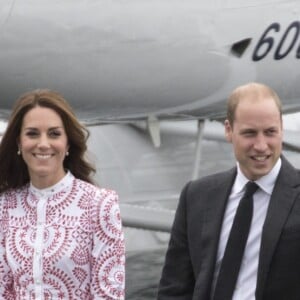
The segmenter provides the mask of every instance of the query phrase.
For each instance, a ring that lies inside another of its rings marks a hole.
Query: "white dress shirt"
[[[266,175],[255,181],[259,187],[253,196],[253,215],[249,234],[235,290],[233,296],[232,300],[251,300],[255,299],[255,295],[260,247],[261,241],[262,230],[270,200],[271,195],[281,166],[281,160],[280,157],[272,170]],[[224,253],[228,238],[239,203],[244,193],[246,183],[249,181],[242,173],[238,164],[237,165],[237,175],[232,188],[228,201],[223,220],[217,256],[217,260],[214,275],[213,289],[214,289]]]

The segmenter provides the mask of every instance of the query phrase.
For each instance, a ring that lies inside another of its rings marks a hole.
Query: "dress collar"
[[[58,182],[55,184],[49,187],[43,189],[39,189],[35,187],[34,187],[32,183],[30,183],[29,187],[29,191],[35,195],[41,197],[48,197],[62,191],[62,190],[71,185],[74,178],[70,171],[67,171],[66,175]]]

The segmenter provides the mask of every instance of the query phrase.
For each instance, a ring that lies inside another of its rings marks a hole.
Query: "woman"
[[[61,95],[49,90],[35,90],[20,97],[15,105],[0,145],[0,276],[0,299],[73,299],[124,299],[125,265],[125,256],[124,237],[122,229],[117,194],[113,191],[97,187],[92,183],[91,175],[95,170],[86,160],[84,156],[87,148],[86,143],[88,132],[78,121],[70,107]]]

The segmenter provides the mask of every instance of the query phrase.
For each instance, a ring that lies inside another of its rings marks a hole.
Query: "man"
[[[235,89],[229,98],[225,126],[226,139],[232,143],[237,163],[236,167],[228,171],[216,174],[188,183],[182,191],[174,222],[158,292],[158,300],[176,300],[189,299],[198,300],[221,299],[248,300],[252,299],[263,300],[293,300],[300,299],[300,172],[294,169],[282,155],[282,117],[280,100],[272,89],[262,84],[250,83]],[[242,256],[242,261],[238,268],[237,277],[230,295],[222,297],[223,290],[228,288],[226,281],[232,277],[231,271],[222,270],[223,280],[219,276],[224,254],[228,246],[227,242],[231,233],[238,206],[244,194],[245,185],[248,181],[255,182],[258,187],[252,197],[253,213]]]

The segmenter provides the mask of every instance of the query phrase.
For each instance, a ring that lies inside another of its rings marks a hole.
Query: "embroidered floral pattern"
[[[69,172],[64,179],[53,187],[45,190],[37,190],[33,186],[28,185],[16,191],[8,191],[0,196],[0,282],[0,299],[16,299],[20,300],[39,299],[57,300],[62,299],[124,299],[125,271],[125,256],[124,241],[117,195],[114,191],[99,188],[74,178]]]

